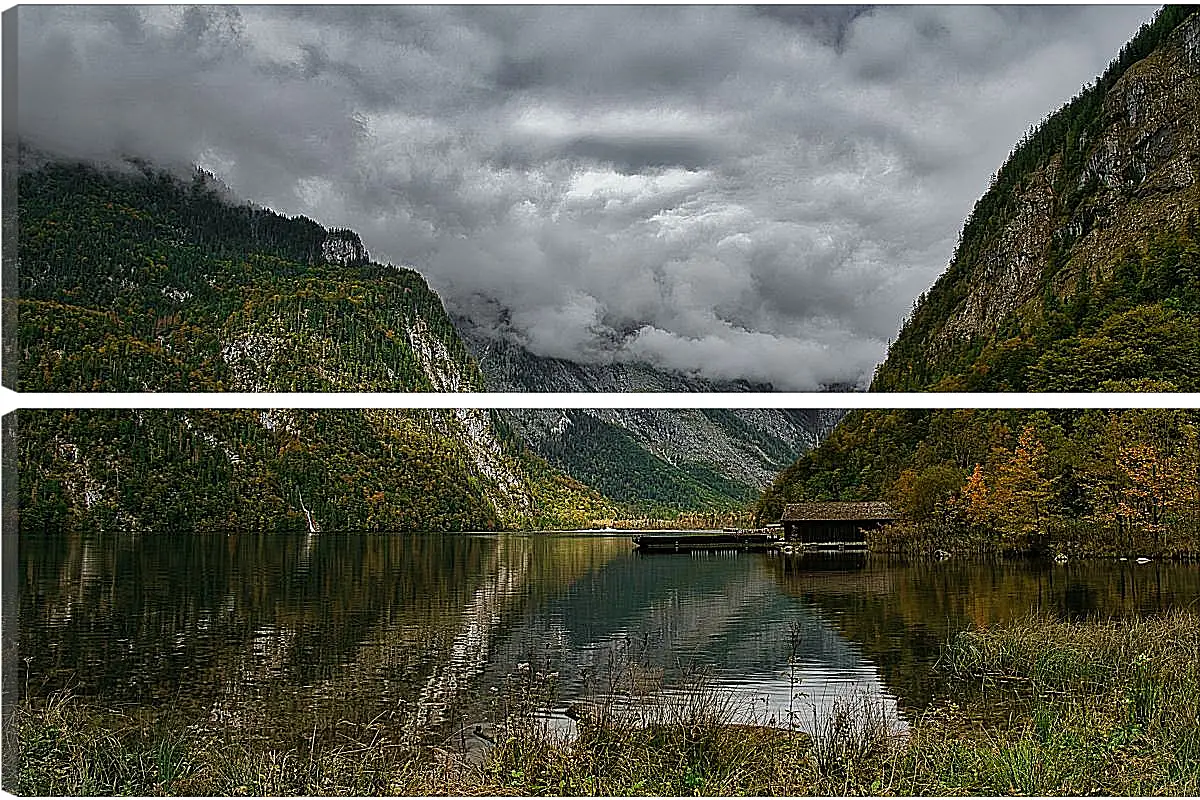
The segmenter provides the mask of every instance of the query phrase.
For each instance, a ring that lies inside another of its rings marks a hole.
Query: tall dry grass
[[[697,672],[680,688],[663,688],[659,671],[635,659],[612,664],[584,701],[571,708],[572,731],[545,712],[558,704],[555,674],[524,664],[497,687],[486,720],[465,720],[437,744],[415,735],[402,715],[380,721],[325,720],[321,725],[336,734],[291,742],[239,736],[220,725],[164,715],[146,720],[65,695],[18,707],[5,730],[4,789],[20,795],[266,795],[379,794],[654,795],[1057,794],[1200,795],[1200,616],[1182,611],[1159,617],[1076,622],[1031,618],[960,634],[947,645],[939,664],[943,696],[899,733],[876,700],[851,694],[804,734],[790,719],[778,728],[753,717],[744,700],[715,689]]]

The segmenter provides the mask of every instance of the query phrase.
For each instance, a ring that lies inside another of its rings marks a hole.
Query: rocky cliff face
[[[1074,179],[1076,192],[1093,187],[1087,199],[1077,207],[1065,224],[1058,224],[1056,234],[1070,251],[1069,264],[1075,273],[1088,267],[1110,272],[1118,255],[1133,241],[1146,241],[1158,230],[1180,227],[1200,203],[1200,51],[1200,15],[1194,13],[1154,52],[1129,68],[1104,99],[1104,127],[1091,148],[1081,175]],[[1055,284],[1060,291],[1070,288],[1069,274]]]
[[[971,371],[982,374],[997,365],[979,361],[980,352],[1023,337],[1027,344],[1053,298],[1063,302],[1113,280],[1120,263],[1143,255],[1165,236],[1189,238],[1188,225],[1200,206],[1200,17],[1189,8],[1169,7],[1134,39],[1095,86],[1049,117],[1035,133],[1018,145],[969,219],[950,268],[920,302],[876,376],[873,389],[980,388],[945,380]]]
[[[321,257],[328,263],[344,266],[357,266],[369,262],[369,255],[360,238],[355,232],[345,229],[329,230],[322,244]]]
[[[1182,226],[1188,212],[1200,206],[1200,65],[1197,44],[1200,40],[1200,15],[1192,15],[1160,49],[1132,66],[1105,96],[1102,127],[1098,135],[1085,136],[1086,162],[1078,175],[1066,175],[1061,154],[1033,173],[1015,198],[1015,208],[977,262],[971,290],[947,320],[938,339],[963,340],[993,332],[1005,316],[1042,294],[1042,277],[1056,248],[1065,251],[1066,268],[1054,276],[1050,286],[1062,297],[1074,289],[1083,269],[1102,277],[1110,273],[1130,242],[1149,240],[1155,231]],[[1066,205],[1071,192],[1087,192],[1087,197],[1068,215]]]
[[[559,410],[524,409],[505,412],[517,431],[535,451],[574,477],[616,495],[618,499],[634,499],[621,489],[621,473],[630,458],[645,458],[663,481],[662,493],[676,492],[710,504],[740,502],[758,493],[787,464],[825,439],[843,413],[838,410],[786,411],[771,409],[704,410],[698,409],[619,409]],[[717,382],[660,370],[643,363],[583,364],[535,355],[517,345],[493,339],[464,320],[454,320],[481,368],[486,386],[492,391],[617,392],[734,392],[769,389],[742,382]],[[576,455],[592,451],[598,455],[584,465]],[[599,455],[599,449],[614,454],[609,460]],[[723,481],[705,480],[705,476],[719,476]]]
[[[949,342],[966,341],[996,329],[1005,317],[1039,294],[1039,282],[1044,269],[1053,230],[1052,218],[1055,198],[1052,186],[1054,169],[1050,168],[1035,173],[1016,198],[1016,208],[997,233],[992,246],[982,253],[974,267],[975,277],[969,291],[936,334],[933,344],[935,352]]]
[[[506,416],[533,450],[568,474],[618,501],[654,501],[668,506],[675,502],[688,507],[738,506],[753,498],[781,469],[825,439],[843,413],[837,410],[711,409],[588,409],[554,410],[528,409],[507,411]]]

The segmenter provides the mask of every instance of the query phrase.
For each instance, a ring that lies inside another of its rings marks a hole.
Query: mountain
[[[568,475],[592,487],[614,501],[632,504],[648,513],[667,508],[740,509],[755,498],[778,471],[825,438],[843,412],[835,410],[711,409],[586,409],[558,410],[525,409],[506,412],[514,429],[534,452]]]
[[[24,530],[90,529],[134,531],[179,530],[305,530],[312,526],[326,530],[472,530],[580,526],[621,513],[620,508],[531,455],[492,412],[481,410],[21,410],[3,419],[17,452],[20,524]]]
[[[1075,391],[1144,389],[1196,391],[1200,386],[1200,125],[1200,16],[1194,7],[1167,6],[1141,30],[1097,81],[1045,120],[1018,144],[968,218],[949,268],[915,306],[870,387],[876,391]]]
[[[761,415],[756,411],[637,412],[617,411],[504,412],[475,409],[383,410],[90,410],[21,410],[5,417],[6,446],[13,449],[20,524],[24,530],[306,530],[310,524],[324,530],[480,530],[590,527],[615,518],[744,508],[783,461],[790,460],[802,444],[761,434],[747,422]],[[680,450],[691,458],[667,461],[634,439],[631,430],[645,436],[653,429],[665,437],[699,438]],[[534,423],[557,417],[563,424],[540,430]],[[799,435],[800,422],[821,414],[802,411],[793,430]],[[599,421],[603,418],[622,420],[628,428]]]
[[[18,180],[19,244],[15,388],[28,391],[463,391],[533,389],[497,379],[495,351],[483,351],[484,373],[435,294],[418,273],[372,262],[356,233],[234,202],[219,181],[199,170],[186,180],[138,161],[105,169],[28,154]],[[633,512],[669,516],[679,511],[743,508],[777,471],[825,435],[835,419],[825,412],[735,411],[518,411],[429,413],[439,453],[465,463],[511,460],[511,502],[492,489],[482,505],[465,503],[462,518],[427,511],[392,521],[436,526],[578,524]],[[587,367],[525,355],[518,372],[542,391],[649,389],[701,391],[719,387],[641,366]],[[372,442],[364,457],[369,462],[399,422],[367,422],[353,415],[340,418],[355,442]],[[200,422],[186,415],[141,419],[142,436],[173,441],[171,432]],[[373,525],[374,515],[331,507],[318,514],[338,525]],[[233,443],[256,440],[246,430],[267,423],[250,414],[228,441],[243,465],[252,461]],[[522,483],[554,484],[562,496],[540,508]],[[112,432],[101,421],[77,431],[76,448]],[[294,516],[300,490],[278,485],[267,490],[290,510]],[[353,452],[328,432],[326,456],[338,460]],[[193,457],[173,450],[162,463],[186,463]],[[144,452],[136,447],[104,452],[115,458]],[[125,463],[126,471],[149,468],[139,457]],[[37,469],[48,476],[70,469],[47,464]],[[142,519],[121,502],[112,513]],[[324,496],[342,498],[333,481],[325,484]],[[267,525],[266,519],[242,514],[234,519]],[[480,487],[493,486],[492,478],[475,478]]]
[[[328,229],[304,217],[287,218],[268,210],[231,202],[216,180],[198,170],[189,182],[135,161],[120,170],[44,160],[33,169],[22,169],[18,179],[18,297],[17,374],[4,377],[11,388],[26,391],[450,391],[480,389],[481,377],[438,298],[418,273],[371,262],[356,233]]]
[[[563,410],[515,409],[506,414],[533,450],[567,474],[594,487],[613,500],[639,503],[647,509],[681,504],[685,507],[741,507],[755,498],[780,470],[826,437],[843,412],[835,410],[596,409]],[[734,392],[770,390],[741,381],[717,382],[663,370],[638,362],[587,364],[534,355],[522,347],[479,330],[467,319],[454,320],[481,369],[485,386],[492,391],[675,392]]]

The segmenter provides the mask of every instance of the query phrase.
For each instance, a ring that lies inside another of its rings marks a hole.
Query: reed
[[[423,753],[385,741],[368,742],[348,740],[343,744],[311,746],[283,746],[264,737],[246,736],[222,726],[163,715],[146,721],[62,692],[39,704],[24,702],[15,709],[6,735],[4,789],[16,795],[247,795],[252,796],[338,794],[362,795],[403,790],[402,777],[413,768]]]
[[[1200,617],[1181,610],[1161,617],[1067,622],[1035,617],[958,635],[946,648],[940,663],[951,691],[956,687],[964,705],[943,702],[927,712],[915,727],[898,772],[905,777],[893,787],[902,793],[937,794],[964,791],[989,794],[1174,794],[1195,795],[1200,789]]]
[[[356,722],[358,716],[317,718],[310,735],[286,738],[236,733],[225,724],[162,716],[145,719],[63,694],[18,707],[5,730],[4,789],[19,795],[255,795],[394,794],[419,795],[845,795],[870,794],[1200,795],[1200,616],[1179,612],[1155,618],[1067,622],[1035,617],[963,633],[948,643],[938,664],[943,697],[917,716],[905,731],[897,731],[879,703],[867,697],[848,697],[814,725],[812,735],[754,718],[744,700],[713,690],[703,673],[692,674],[683,689],[664,689],[660,673],[628,653],[620,654],[585,703],[573,709],[577,727],[571,736],[549,724],[543,710],[556,702],[555,675],[534,665],[523,665],[497,686],[488,720],[467,724],[439,744],[415,733],[402,714]],[[487,746],[466,747],[468,737]]]

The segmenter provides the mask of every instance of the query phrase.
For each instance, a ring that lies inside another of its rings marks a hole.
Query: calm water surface
[[[1038,611],[1062,617],[1144,614],[1195,603],[1200,593],[1200,567],[1161,563],[1075,562],[1064,566],[1027,562],[948,562],[907,564],[873,556],[857,563],[811,562],[763,554],[638,555],[626,535],[218,535],[54,535],[21,537],[19,555],[18,692],[42,697],[64,688],[114,707],[195,716],[274,735],[306,730],[317,716],[332,714],[354,720],[417,719],[436,732],[467,718],[486,718],[497,687],[522,675],[557,672],[556,717],[572,702],[622,680],[624,688],[674,687],[700,670],[763,719],[810,721],[839,696],[861,692],[878,697],[902,717],[928,702],[937,648],[957,630]]]

